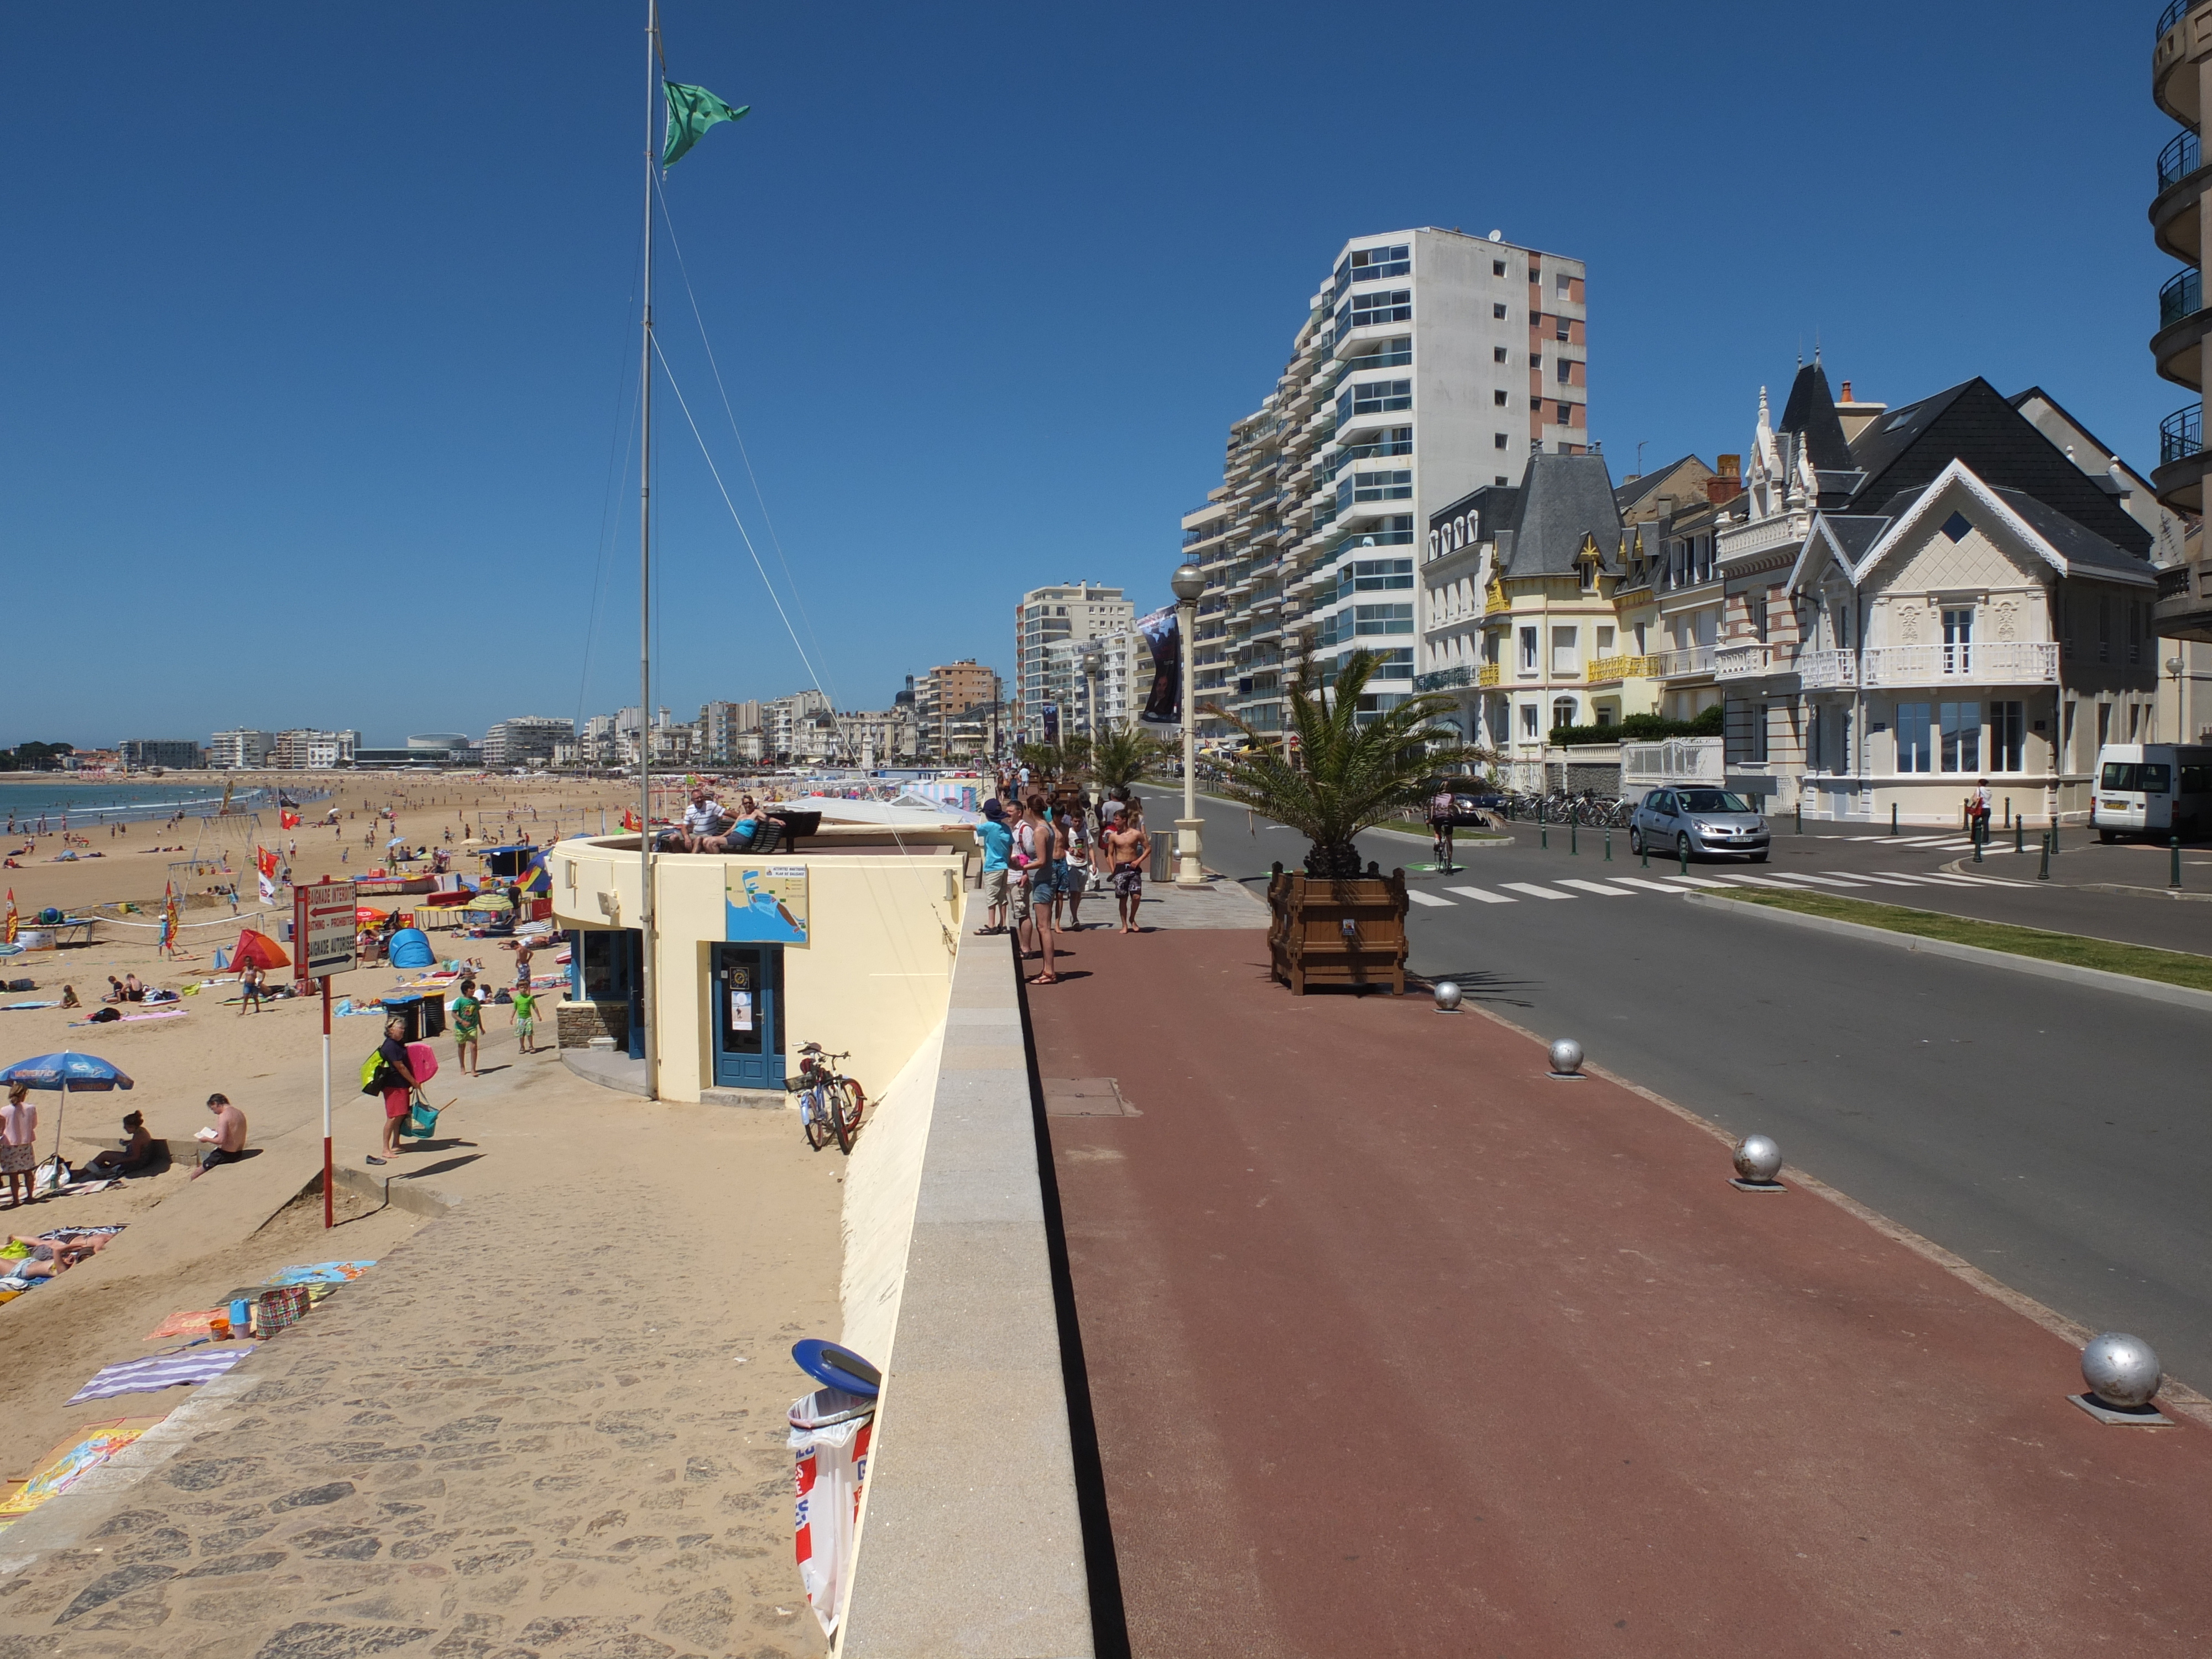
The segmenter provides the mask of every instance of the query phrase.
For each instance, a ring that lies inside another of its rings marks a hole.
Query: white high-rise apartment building
[[[1325,681],[1346,652],[1360,646],[1384,653],[1384,669],[1370,684],[1375,708],[1391,706],[1412,691],[1419,630],[1416,538],[1433,512],[1482,484],[1518,485],[1530,450],[1579,454],[1588,447],[1584,268],[1582,262],[1456,231],[1426,228],[1359,237],[1346,244],[1316,295],[1273,392],[1231,428],[1222,485],[1182,520],[1184,555],[1207,575],[1196,627],[1194,702],[1231,710],[1261,732],[1282,729],[1285,690],[1310,658]],[[1201,735],[1226,735],[1227,723],[1199,716]]]
[[[276,744],[276,733],[249,728],[236,728],[212,734],[208,748],[210,768],[219,769],[251,769],[265,766]]]
[[[1058,708],[1060,736],[1078,731],[1063,677],[1056,678],[1049,647],[1062,641],[1085,641],[1129,630],[1135,611],[1121,588],[1078,582],[1034,589],[1022,596],[1016,611],[1016,661],[1014,726],[1018,741],[1043,742],[1046,735],[1043,711],[1048,703]]]

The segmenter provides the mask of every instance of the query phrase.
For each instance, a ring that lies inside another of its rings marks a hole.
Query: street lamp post
[[[1182,649],[1183,813],[1176,823],[1178,850],[1176,885],[1192,887],[1203,886],[1205,880],[1202,865],[1201,823],[1196,813],[1194,781],[1195,729],[1194,638],[1197,602],[1206,586],[1202,572],[1194,565],[1187,562],[1176,570],[1170,584],[1178,603],[1178,620]]]
[[[1089,736],[1094,746],[1099,735],[1097,699],[1097,681],[1103,665],[1103,657],[1097,645],[1086,646],[1081,656],[1080,664],[1085,678],[1086,707],[1086,724]]]

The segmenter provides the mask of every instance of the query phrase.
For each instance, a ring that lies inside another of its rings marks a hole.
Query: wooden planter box
[[[1272,975],[1299,995],[1309,984],[1365,986],[1388,983],[1394,994],[1404,994],[1407,946],[1405,922],[1409,905],[1402,868],[1385,878],[1371,861],[1367,876],[1334,882],[1286,872],[1279,863],[1274,865],[1267,895],[1271,915],[1269,939]]]

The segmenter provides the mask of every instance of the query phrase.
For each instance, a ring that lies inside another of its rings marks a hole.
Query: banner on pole
[[[1182,720],[1181,642],[1177,607],[1171,605],[1159,609],[1138,620],[1135,626],[1150,651],[1155,677],[1139,719],[1144,725],[1179,726]]]

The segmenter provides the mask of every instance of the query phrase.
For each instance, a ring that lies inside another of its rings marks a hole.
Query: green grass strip
[[[1731,890],[1725,894],[1727,899],[1882,928],[1886,930],[2110,972],[2194,989],[2212,991],[2212,957],[1819,893],[1770,890]]]
[[[1383,821],[1374,828],[1395,830],[1433,838],[1433,827],[1425,822],[1401,818]],[[1455,829],[1455,842],[1505,841],[1512,838],[1507,835],[1462,826]]]

